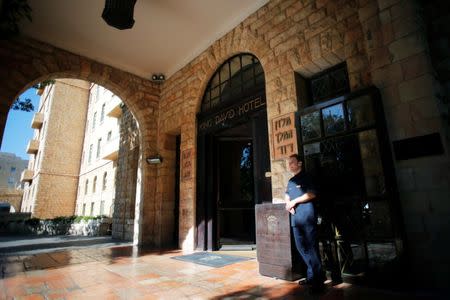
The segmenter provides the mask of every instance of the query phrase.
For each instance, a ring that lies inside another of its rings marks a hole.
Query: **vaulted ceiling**
[[[150,78],[153,73],[162,73],[169,77],[197,56],[215,41],[221,37],[258,9],[266,4],[269,0],[137,0],[134,13],[135,23],[133,29],[119,30],[108,25],[101,17],[104,6],[104,0],[28,0],[32,10],[33,22],[23,21],[22,26],[23,34],[75,53],[115,67],[145,78]]]

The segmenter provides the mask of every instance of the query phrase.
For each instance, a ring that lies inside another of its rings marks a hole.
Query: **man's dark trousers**
[[[320,282],[323,278],[321,262],[317,249],[317,235],[316,224],[303,223],[302,226],[292,226],[296,246],[300,253],[304,261],[307,266],[307,280],[313,284],[320,284],[324,282]]]

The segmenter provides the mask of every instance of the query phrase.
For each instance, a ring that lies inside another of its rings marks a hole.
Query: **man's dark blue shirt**
[[[290,198],[292,200],[303,195],[308,192],[316,194],[316,191],[310,178],[303,170],[290,179],[287,185],[286,193]],[[295,208],[295,214],[291,216],[291,226],[302,226],[306,224],[315,224],[316,220],[315,211],[313,202],[309,201],[310,202],[298,204]]]

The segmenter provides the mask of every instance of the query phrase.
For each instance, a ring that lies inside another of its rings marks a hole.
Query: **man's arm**
[[[290,202],[290,198],[288,194],[285,194],[285,198],[286,206],[285,205],[286,210],[290,212],[291,214],[295,214],[295,208],[290,206],[291,200]]]
[[[286,210],[289,210],[295,208],[298,204],[305,203],[311,201],[316,197],[315,193],[309,192],[307,192],[301,196],[294,199],[290,201],[289,197],[286,195],[289,200],[287,201],[286,206]]]

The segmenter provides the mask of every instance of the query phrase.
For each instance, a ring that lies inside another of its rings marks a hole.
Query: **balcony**
[[[31,127],[35,129],[40,129],[44,121],[44,114],[42,113],[37,112],[34,116],[31,123]]]
[[[103,147],[101,155],[101,158],[105,160],[109,160],[113,161],[117,160],[118,156],[119,148],[119,137],[115,137],[106,143]]]
[[[33,139],[29,141],[27,148],[27,154],[34,154],[38,152],[39,146],[39,140],[35,139]]]
[[[34,171],[29,169],[26,169],[22,172],[21,177],[21,182],[31,182],[33,178],[34,174]]]
[[[106,110],[106,115],[110,117],[118,118],[120,117],[122,113],[122,109],[121,107],[122,103],[119,98],[115,97],[114,97],[107,103]]]

